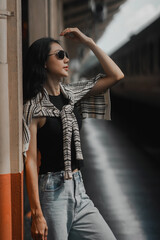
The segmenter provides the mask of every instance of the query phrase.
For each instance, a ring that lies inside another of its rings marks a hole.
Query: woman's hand
[[[34,216],[32,219],[31,234],[31,235],[33,239],[34,240],[47,240],[48,231],[48,227],[45,219],[43,216],[43,215],[41,216]]]
[[[92,38],[89,37],[84,34],[76,27],[74,28],[67,28],[63,30],[60,34],[60,36],[63,36],[76,42],[83,43],[81,44],[86,44],[91,41],[93,41]]]

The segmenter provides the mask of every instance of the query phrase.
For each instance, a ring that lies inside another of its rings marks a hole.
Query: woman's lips
[[[65,70],[68,71],[68,67],[64,67]]]

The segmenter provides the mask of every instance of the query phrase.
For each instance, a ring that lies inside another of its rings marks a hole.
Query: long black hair
[[[23,99],[24,103],[28,100],[29,100],[36,96],[37,93],[42,92],[43,95],[43,85],[47,78],[47,76],[46,71],[44,66],[51,48],[51,43],[56,43],[60,44],[60,41],[49,37],[45,37],[35,41],[29,48],[24,62],[23,79]]]

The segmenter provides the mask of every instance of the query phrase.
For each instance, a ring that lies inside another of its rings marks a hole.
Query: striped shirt
[[[73,112],[74,105],[76,105],[81,114],[83,119],[86,118],[93,118],[110,120],[110,98],[109,89],[105,92],[100,94],[87,97],[84,96],[89,92],[99,79],[104,77],[107,75],[99,73],[97,76],[89,80],[82,80],[76,83],[72,83],[66,84],[60,82],[60,87],[63,94],[69,101],[67,105],[64,105],[61,111],[52,104],[49,99],[49,95],[46,89],[44,87],[44,95],[40,92],[33,98],[25,103],[23,109],[23,153],[26,158],[26,152],[29,148],[30,136],[30,132],[29,127],[33,117],[45,117],[49,116],[54,117],[61,117],[63,129],[63,149],[64,157],[65,175],[65,179],[69,179],[72,178],[71,161],[71,138],[73,133],[76,152],[76,160],[83,160],[83,157],[81,149],[80,137],[78,125],[77,120]]]

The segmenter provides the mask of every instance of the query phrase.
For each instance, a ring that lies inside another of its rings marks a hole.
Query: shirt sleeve
[[[110,89],[107,89],[107,91],[97,95],[93,95],[88,97],[83,98],[83,96],[85,96],[87,92],[89,92],[96,83],[100,78],[106,77],[106,74],[99,73],[99,74],[89,80],[83,80],[76,83],[72,83],[68,84],[68,86],[74,94],[76,103],[76,106],[81,114],[83,119],[86,118],[95,118],[100,119],[111,120],[111,108],[110,93]]]
[[[24,117],[24,115],[22,120],[23,122],[23,156],[26,157],[26,151],[28,150],[30,137],[30,132],[28,127],[26,123],[26,121]]]
[[[23,116],[22,120],[23,124],[23,156],[26,157],[26,151],[27,151],[29,147],[30,137],[30,133],[29,126],[31,122],[32,118],[33,111],[33,107],[31,103],[31,101],[28,101],[27,103],[23,105]]]
[[[97,95],[90,96],[77,102],[76,105],[78,109],[81,114],[83,119],[88,118],[93,118],[100,119],[111,120],[111,109],[110,94],[110,90],[108,89],[105,93]]]

